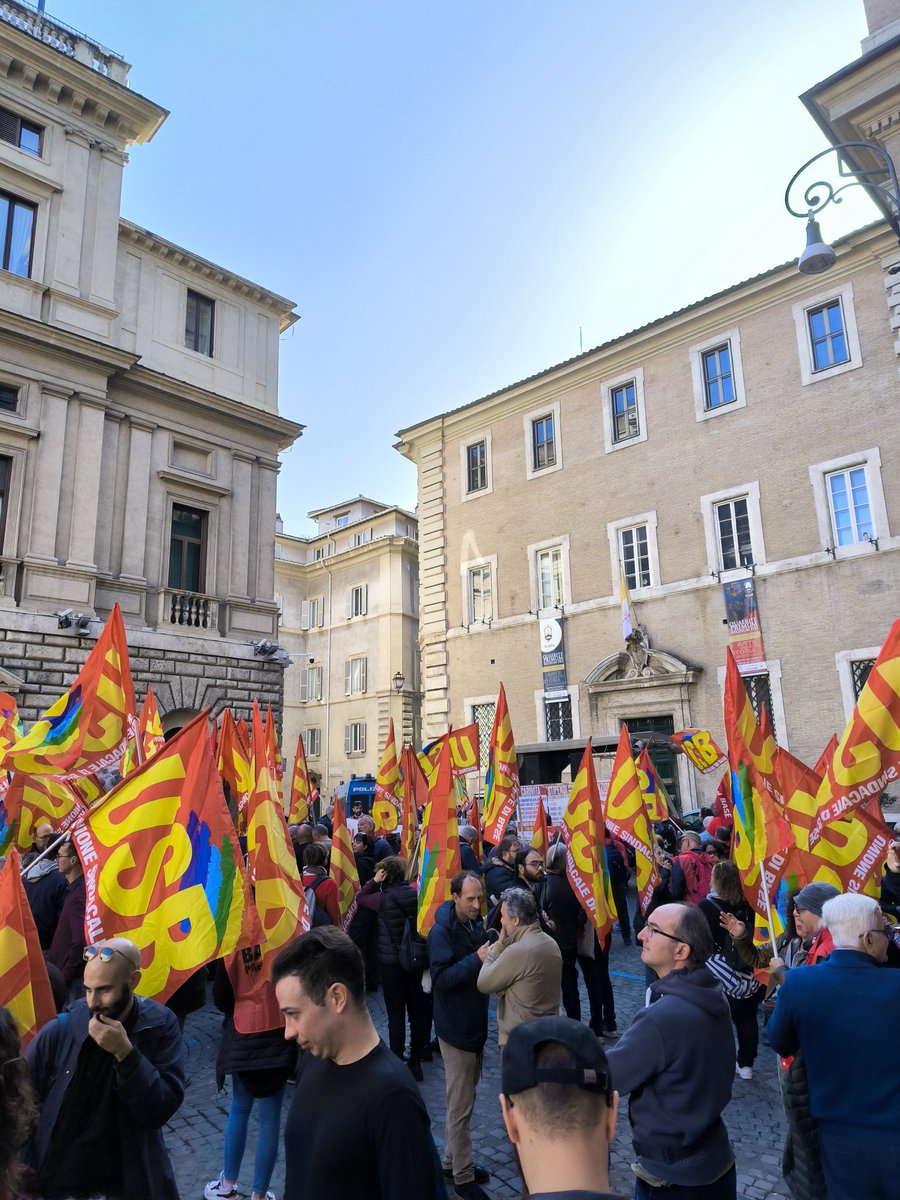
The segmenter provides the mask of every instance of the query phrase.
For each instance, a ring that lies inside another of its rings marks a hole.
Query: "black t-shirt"
[[[428,1113],[410,1072],[381,1040],[376,1048],[356,1063],[340,1066],[308,1054],[302,1055],[296,1090],[285,1124],[285,1200],[413,1200],[438,1200],[446,1195],[437,1154],[431,1135]]]

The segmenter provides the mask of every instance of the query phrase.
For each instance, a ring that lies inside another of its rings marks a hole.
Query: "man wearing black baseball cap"
[[[510,1032],[502,1057],[502,1092],[500,1102],[507,1133],[515,1149],[529,1200],[626,1200],[623,1196],[608,1191],[609,1144],[614,1134],[619,1095],[612,1090],[608,1063],[601,1043],[585,1024],[564,1017],[548,1016],[516,1026]]]

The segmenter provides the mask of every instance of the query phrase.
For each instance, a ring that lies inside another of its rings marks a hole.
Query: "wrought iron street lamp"
[[[807,244],[798,261],[799,273],[812,275],[825,272],[835,264],[836,256],[832,247],[823,241],[816,215],[830,203],[841,203],[846,188],[863,186],[878,202],[896,236],[900,239],[900,188],[893,160],[879,143],[864,141],[849,141],[824,150],[806,162],[792,177],[785,191],[785,206],[792,216],[807,219]],[[837,154],[839,178],[848,180],[836,187],[826,180],[814,181],[801,191],[800,178],[812,165],[831,154]],[[848,152],[859,149],[878,160],[876,165],[866,168],[855,166]],[[900,268],[892,268],[892,274]]]
[[[400,670],[393,675],[392,683],[394,688],[398,693],[402,693],[405,681],[405,677]]]

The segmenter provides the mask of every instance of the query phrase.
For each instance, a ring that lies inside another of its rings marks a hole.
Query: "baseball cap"
[[[586,1024],[565,1017],[547,1016],[515,1027],[510,1031],[502,1056],[502,1092],[507,1095],[516,1095],[544,1082],[568,1084],[608,1095],[611,1091],[609,1065],[601,1043]],[[559,1043],[567,1049],[575,1061],[543,1066],[536,1065],[539,1048],[548,1043]]]

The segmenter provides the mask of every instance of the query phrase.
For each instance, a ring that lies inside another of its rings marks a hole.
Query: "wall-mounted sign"
[[[731,582],[722,585],[728,631],[728,641],[741,675],[757,674],[766,672],[766,659],[755,593],[753,577]]]
[[[544,698],[552,700],[563,700],[568,698],[564,644],[561,620],[557,618],[544,618],[539,621],[539,629],[543,688]]]

